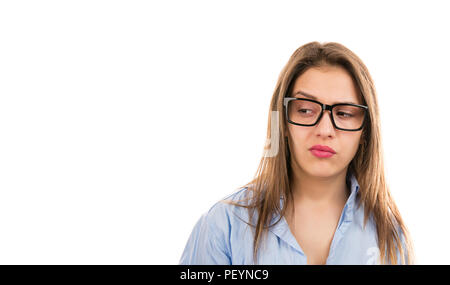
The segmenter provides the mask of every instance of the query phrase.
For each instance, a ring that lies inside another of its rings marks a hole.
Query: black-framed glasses
[[[368,107],[364,105],[345,103],[339,103],[331,105],[324,104],[315,100],[303,98],[285,97],[283,103],[287,120],[291,124],[302,126],[313,126],[317,124],[322,117],[325,110],[329,110],[331,113],[331,118],[333,126],[338,130],[351,131],[358,131],[362,129],[367,116]]]

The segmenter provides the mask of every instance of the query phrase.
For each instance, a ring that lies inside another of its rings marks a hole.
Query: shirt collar
[[[344,233],[348,226],[353,220],[357,194],[360,187],[354,173],[349,173],[346,178],[349,183],[350,188],[351,192],[348,198],[340,217],[337,229]],[[303,253],[297,241],[290,230],[289,226],[286,221],[284,217],[280,218],[280,214],[275,214],[271,221],[271,225],[273,224],[280,219],[280,220],[277,224],[269,228],[269,230],[294,248]],[[280,206],[283,207],[285,197],[281,196],[280,201]]]

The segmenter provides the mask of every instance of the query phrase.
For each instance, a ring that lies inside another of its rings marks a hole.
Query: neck
[[[295,173],[291,185],[295,204],[304,203],[313,204],[318,206],[323,205],[323,206],[334,205],[345,205],[350,193],[346,183],[346,178],[347,168],[343,171],[333,176],[324,177],[312,176],[300,170]]]

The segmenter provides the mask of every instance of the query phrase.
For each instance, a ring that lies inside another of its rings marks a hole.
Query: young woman
[[[375,87],[368,70],[359,57],[341,44],[312,42],[302,46],[295,51],[280,74],[270,105],[268,136],[269,144],[253,180],[214,205],[199,219],[192,232],[180,260],[180,264],[414,264],[414,256],[410,235],[392,198],[384,174],[379,114]]]

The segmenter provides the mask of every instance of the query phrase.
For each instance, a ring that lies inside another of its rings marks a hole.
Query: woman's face
[[[335,129],[332,123],[330,111],[325,111],[319,122],[314,126],[300,126],[287,123],[292,163],[293,169],[309,176],[324,177],[328,177],[340,174],[347,171],[347,167],[355,155],[358,149],[362,131],[346,131]],[[351,102],[357,104],[362,104],[358,95],[358,91],[351,77],[343,67],[335,67],[327,66],[318,68],[316,67],[307,69],[303,74],[296,79],[291,97],[305,98],[314,99],[322,103],[331,105],[336,103],[345,102]],[[334,150],[335,154],[330,157],[316,157],[310,149],[314,145],[328,146]],[[315,98],[296,93],[300,91],[314,96]]]

